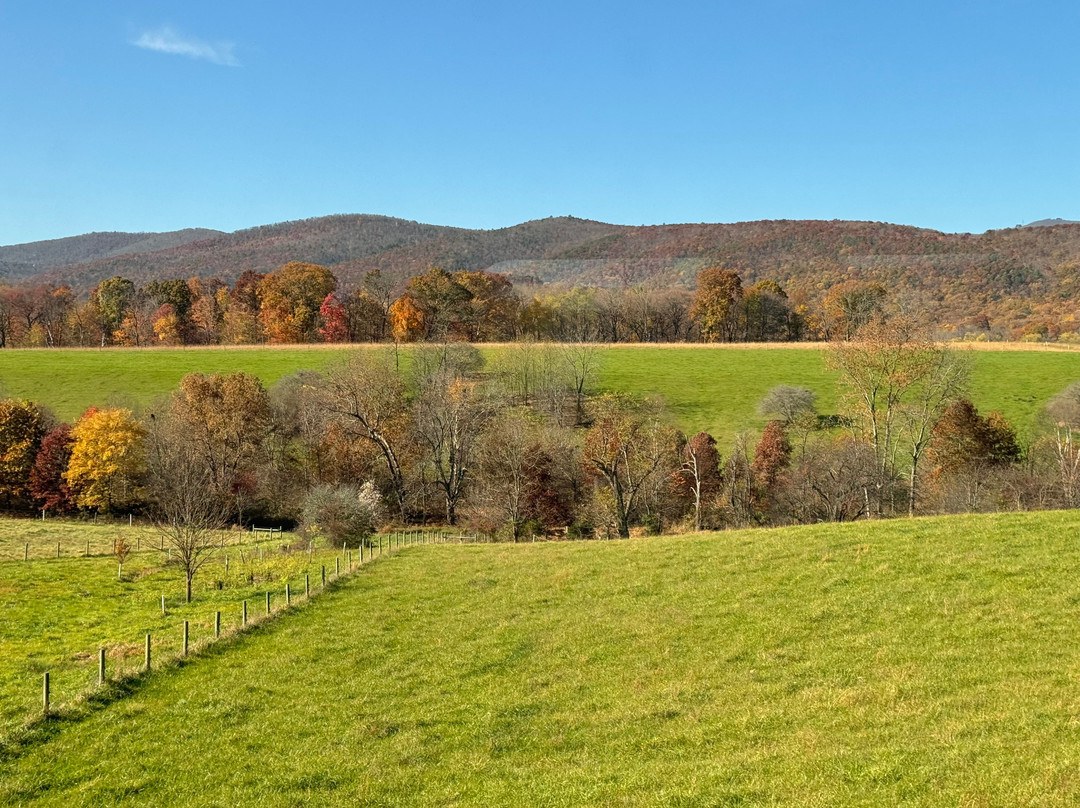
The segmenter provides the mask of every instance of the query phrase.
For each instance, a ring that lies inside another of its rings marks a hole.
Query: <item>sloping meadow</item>
[[[0,803],[39,805],[502,805],[1066,805],[1080,798],[1080,513],[1056,513],[904,520],[601,542],[416,546],[378,562],[293,614],[144,683],[128,696],[78,722],[59,725],[43,740],[0,762]]]
[[[806,386],[816,393],[821,414],[835,414],[838,406],[835,374],[825,369],[825,345],[735,345],[610,346],[600,348],[592,390],[659,396],[667,403],[674,424],[690,435],[702,429],[713,433],[725,451],[739,431],[759,431],[768,420],[756,412],[757,405],[772,387],[783,384]],[[198,349],[12,350],[0,351],[0,391],[6,396],[35,400],[53,409],[62,420],[76,420],[89,406],[122,406],[138,410],[175,390],[186,373],[253,373],[269,386],[285,375],[304,369],[322,371],[358,350],[393,350],[392,346],[318,346],[238,347]],[[1000,411],[1025,437],[1035,431],[1046,401],[1080,377],[1080,351],[1005,350],[1024,346],[1005,344],[974,352],[970,396],[981,412]],[[481,346],[490,364],[511,347]],[[410,348],[400,351],[402,368],[409,366]]]

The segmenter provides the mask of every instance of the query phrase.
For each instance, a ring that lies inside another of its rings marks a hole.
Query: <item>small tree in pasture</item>
[[[216,492],[213,477],[195,442],[182,423],[164,416],[154,419],[149,435],[148,467],[152,517],[155,527],[172,550],[185,575],[186,602],[191,602],[193,579],[202,566],[212,557],[218,542],[218,532],[226,527],[229,509],[227,497]]]
[[[781,420],[786,424],[791,424],[807,414],[816,415],[816,394],[808,388],[784,384],[773,387],[759,403],[757,409],[757,414]]]

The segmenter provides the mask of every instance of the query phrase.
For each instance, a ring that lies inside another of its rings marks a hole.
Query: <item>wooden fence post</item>
[[[305,572],[305,598],[310,598],[310,574]]]
[[[335,575],[338,576],[340,575],[340,558],[335,558]]]
[[[161,612],[163,616],[166,615],[166,610],[165,597],[163,593],[161,596]]]
[[[99,648],[98,683],[99,686],[103,686],[106,681],[106,648]]]
[[[215,639],[220,638],[221,624],[221,611],[217,610],[215,617]]]
[[[88,539],[86,542],[86,549],[85,556],[88,557],[90,556],[90,542]]]
[[[24,546],[24,561],[28,560],[28,555],[29,543],[25,543]]]
[[[242,626],[246,626],[248,619],[248,605],[247,600],[243,600],[242,622]]]
[[[286,606],[291,605],[291,588],[289,583],[287,581],[286,586]]]
[[[325,563],[322,567],[321,572],[322,586],[325,587],[326,585],[326,568]]]
[[[265,602],[266,614],[269,615],[271,611],[271,595],[268,590],[265,594]]]
[[[50,709],[50,674],[47,670],[43,675],[43,715],[48,717]]]
[[[60,559],[61,550],[61,546],[60,541],[57,541],[56,550],[56,557]]]
[[[183,634],[182,655],[186,657],[188,655],[189,643],[189,621],[184,619],[183,626]]]
[[[151,669],[151,635],[148,633],[145,638],[145,669],[148,673]]]

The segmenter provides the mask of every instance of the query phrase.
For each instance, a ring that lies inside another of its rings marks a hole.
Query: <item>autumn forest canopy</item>
[[[0,273],[9,280],[0,290],[0,344],[8,346],[207,344],[450,339],[636,342],[818,340],[848,334],[877,307],[905,313],[937,339],[1071,341],[1077,340],[1075,295],[1080,263],[1080,224],[1017,228],[975,235],[955,234],[878,223],[790,221],[624,227],[569,218],[540,220],[500,230],[473,231],[370,216],[335,216],[226,233],[195,231],[160,234],[100,234],[0,249]],[[719,319],[694,301],[705,285],[730,301],[730,312]],[[733,273],[722,282],[714,274]]]

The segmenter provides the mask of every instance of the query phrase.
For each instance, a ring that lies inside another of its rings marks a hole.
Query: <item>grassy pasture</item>
[[[160,547],[160,534],[149,527],[138,523],[129,528],[127,520],[69,520],[50,517],[43,521],[37,518],[6,518],[0,518],[0,560],[23,560],[25,554],[31,559],[56,559],[58,542],[61,558],[81,558],[87,556],[87,546],[90,556],[110,556],[116,539],[122,535],[133,550],[147,550]],[[229,543],[237,541],[236,535],[228,535]]]
[[[271,592],[272,609],[284,603],[287,582],[296,598],[304,593],[305,574],[310,574],[313,588],[319,588],[323,564],[332,577],[339,559],[345,571],[350,557],[327,547],[315,547],[312,553],[281,551],[295,537],[288,534],[269,543],[264,537],[256,548],[249,533],[242,545],[232,544],[217,552],[195,578],[193,604],[184,604],[183,572],[158,550],[159,535],[147,528],[64,522],[0,519],[0,629],[0,738],[17,727],[40,706],[40,674],[51,671],[54,703],[69,702],[96,682],[97,648],[106,647],[109,672],[134,671],[142,665],[145,633],[154,635],[154,658],[162,660],[181,651],[183,620],[189,620],[191,643],[212,639],[215,611],[222,610],[223,629],[240,624],[243,600],[248,600],[250,619],[265,614],[265,592]],[[130,553],[119,580],[117,562],[105,549],[120,531],[134,548],[141,535],[144,550]],[[17,553],[7,553],[12,535],[18,538]],[[30,561],[23,561],[24,538],[30,545]],[[96,555],[84,556],[87,536]],[[55,558],[56,541],[61,541],[62,558]],[[162,614],[160,596],[166,596],[166,614]],[[354,549],[351,559],[359,564],[359,553]],[[222,537],[235,543],[235,532]]]
[[[133,694],[74,724],[58,724],[44,741],[0,762],[0,803],[23,805],[500,805],[1059,806],[1080,800],[1080,512],[949,517],[601,542],[413,547],[392,556],[275,624],[143,684]]]
[[[725,445],[742,429],[759,430],[765,422],[754,413],[757,403],[772,386],[783,383],[807,386],[818,393],[821,412],[835,412],[837,405],[836,379],[825,367],[823,346],[778,347],[710,346],[615,346],[603,348],[598,383],[601,389],[660,395],[666,400],[681,428],[688,431],[707,429]],[[318,370],[360,348],[346,349],[308,346],[283,348],[48,350],[9,350],[0,352],[0,383],[4,394],[41,401],[53,408],[62,419],[72,420],[91,405],[143,406],[172,390],[187,372],[252,372],[269,385],[285,374],[306,368]],[[1069,383],[1080,378],[1080,352],[1053,351],[973,350],[972,397],[981,411],[999,410],[1024,433],[1030,433],[1046,400]],[[483,350],[490,356],[505,348],[488,346]]]

